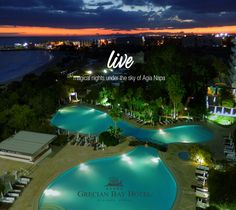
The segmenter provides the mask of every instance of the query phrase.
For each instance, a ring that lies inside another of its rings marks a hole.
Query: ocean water
[[[0,51],[0,84],[6,83],[6,82],[17,79],[33,71],[39,67],[47,63],[53,57],[46,51]],[[92,40],[96,40],[102,38],[108,38],[112,36],[76,36],[68,37],[64,36],[58,37],[41,37],[0,37],[0,47],[12,46],[16,43],[43,43],[51,41],[67,41],[65,40],[73,41]]]
[[[1,84],[14,80],[18,79],[31,72],[35,70],[41,66],[49,62],[53,57],[48,51],[43,51],[39,50],[39,51],[28,50],[26,51],[0,51],[0,84]]]

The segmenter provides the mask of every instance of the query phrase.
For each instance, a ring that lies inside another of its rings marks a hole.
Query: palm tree
[[[120,106],[116,105],[114,105],[110,111],[110,113],[109,113],[112,118],[114,122],[114,126],[115,130],[114,135],[117,136],[118,130],[117,125],[117,121],[121,118],[123,114],[121,109]]]
[[[181,102],[184,95],[185,91],[183,84],[179,75],[172,75],[168,78],[167,83],[167,88],[169,96],[170,99],[173,105],[173,118],[176,119],[177,111],[178,113],[178,108]]]
[[[104,87],[103,87],[101,91],[99,93],[99,97],[98,102],[103,105],[106,105],[107,104],[110,97],[110,93],[108,89]]]
[[[122,104],[123,102],[131,113],[133,110],[132,100],[133,94],[133,90],[129,88],[127,92],[122,98],[121,101],[122,99]]]

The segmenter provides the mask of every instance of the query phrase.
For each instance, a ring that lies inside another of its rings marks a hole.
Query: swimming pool
[[[117,124],[122,130],[122,134],[126,136],[132,136],[140,140],[151,141],[149,142],[164,144],[176,143],[180,142],[185,143],[199,143],[208,141],[213,138],[213,133],[205,127],[198,125],[190,125],[178,126],[161,130],[153,129],[149,129],[139,128],[123,120],[119,120]],[[70,106],[59,110],[51,120],[52,125],[65,130],[87,134],[93,134],[97,135],[104,131],[106,131],[110,126],[114,126],[114,123],[112,119],[107,113],[85,106]]]
[[[174,203],[176,197],[177,189],[176,183],[174,178],[168,169],[158,155],[155,149],[149,147],[147,148],[142,146],[120,156],[98,159],[81,164],[68,170],[57,177],[44,191],[39,202],[39,209],[42,210],[52,209],[63,210],[121,210],[170,210]]]

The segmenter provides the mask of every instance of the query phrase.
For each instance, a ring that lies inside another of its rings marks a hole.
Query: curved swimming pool
[[[174,203],[176,197],[177,189],[175,179],[158,155],[155,149],[149,147],[147,148],[142,146],[120,156],[98,159],[81,164],[68,170],[60,175],[46,188],[41,196],[39,203],[39,209],[42,210],[52,209],[63,210],[121,210],[170,210]]]
[[[178,126],[161,130],[153,129],[146,129],[137,127],[123,120],[118,120],[118,127],[122,129],[122,134],[126,136],[132,136],[140,140],[151,141],[149,142],[157,143],[166,144],[182,142],[183,143],[200,143],[208,141],[213,138],[213,133],[205,127],[198,125],[190,125]],[[110,126],[114,126],[114,123],[112,119],[107,113],[85,106],[70,106],[59,110],[54,116],[51,121],[52,125],[65,130],[87,134],[92,134],[97,135],[104,131],[106,131]]]

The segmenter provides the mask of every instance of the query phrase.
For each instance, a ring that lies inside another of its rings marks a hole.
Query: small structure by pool
[[[177,189],[176,183],[174,178],[168,169],[158,155],[154,148],[138,147],[137,148],[127,153],[120,156],[99,159],[83,163],[66,171],[53,180],[44,191],[39,202],[39,209],[42,210],[50,209],[71,210],[93,210],[91,209],[105,210],[170,210],[174,203],[176,197]]]
[[[34,132],[26,131],[21,131],[5,140],[0,143],[0,157],[13,160],[30,163],[37,163],[51,153],[51,149],[49,145],[56,137],[56,135],[47,134]]]
[[[199,143],[208,141],[213,138],[213,133],[205,127],[198,125],[192,125],[178,126],[161,130],[153,129],[149,129],[139,128],[123,120],[119,120],[117,124],[119,128],[121,128],[123,135],[128,136],[132,136],[140,140],[149,141],[155,143],[166,144],[182,142],[183,143]],[[77,132],[87,134],[92,134],[97,135],[104,131],[106,131],[110,126],[114,126],[114,123],[112,119],[107,113],[85,106],[70,106],[59,110],[51,120],[52,125],[65,130],[73,132]]]

